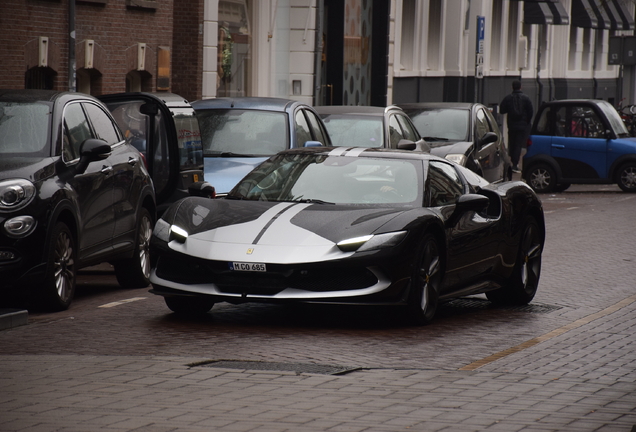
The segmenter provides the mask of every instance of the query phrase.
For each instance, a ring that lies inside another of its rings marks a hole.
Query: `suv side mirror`
[[[493,132],[487,132],[480,140],[479,142],[480,146],[483,146],[490,143],[496,142],[498,138],[497,134]]]

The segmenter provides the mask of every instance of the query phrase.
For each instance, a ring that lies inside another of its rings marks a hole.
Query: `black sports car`
[[[424,324],[432,319],[439,301],[484,292],[494,302],[529,303],[535,295],[539,279],[545,230],[542,205],[530,187],[520,181],[492,185],[468,169],[447,160],[424,153],[389,149],[333,148],[316,147],[284,151],[270,158],[250,173],[223,200],[188,197],[171,206],[157,223],[151,241],[151,292],[164,296],[168,307],[176,313],[191,314],[208,312],[215,302],[293,302],[390,305],[406,305],[416,323]]]

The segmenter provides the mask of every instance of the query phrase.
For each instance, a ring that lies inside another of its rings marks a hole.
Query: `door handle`
[[[552,144],[552,147],[555,148],[559,148],[564,149],[565,147],[565,145],[557,144]]]
[[[138,159],[133,157],[129,157],[128,164],[132,166],[135,166],[137,164],[138,160]]]
[[[100,171],[101,173],[106,175],[110,174],[113,170],[113,168],[112,166],[108,166],[104,165]]]

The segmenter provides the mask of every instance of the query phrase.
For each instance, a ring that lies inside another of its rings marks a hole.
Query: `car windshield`
[[[469,111],[462,109],[428,109],[407,112],[422,137],[433,147],[437,144],[435,141],[469,141]]]
[[[180,156],[180,164],[183,169],[189,168],[194,169],[201,167],[203,164],[203,157],[201,135],[197,119],[192,109],[186,109],[174,108],[172,111],[174,115],[174,121],[177,132],[178,144]]]
[[[229,194],[227,198],[269,201],[293,201],[326,204],[383,204],[411,206],[422,205],[422,163],[418,160],[407,160],[383,158],[352,157],[302,154],[282,154],[269,159],[245,177]]]
[[[202,138],[204,156],[221,156],[225,155],[252,156],[270,156],[289,148],[289,140],[287,124],[287,114],[283,113],[257,110],[218,109],[216,110],[201,110],[197,112]]]
[[[599,101],[598,106],[603,112],[607,118],[616,134],[619,137],[629,137],[630,135],[625,125],[617,111],[612,105],[605,101]]]
[[[360,147],[382,147],[384,134],[383,117],[379,116],[375,117],[366,116],[329,114],[330,115],[323,115],[323,120],[330,136],[333,146]]]
[[[44,103],[34,103],[0,102],[0,154],[10,154],[13,156],[21,155],[26,156],[33,156],[37,154],[44,155],[49,155],[49,149],[47,145],[51,109],[50,106]]]

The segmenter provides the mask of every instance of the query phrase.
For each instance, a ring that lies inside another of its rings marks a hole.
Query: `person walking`
[[[518,165],[522,150],[530,130],[531,122],[534,112],[532,103],[529,97],[521,91],[521,81],[515,80],[512,84],[512,93],[504,97],[500,105],[500,114],[507,114],[508,142],[508,151],[513,167],[514,172],[520,172]]]

